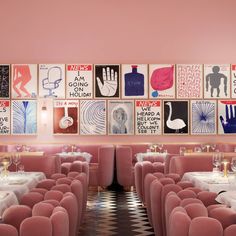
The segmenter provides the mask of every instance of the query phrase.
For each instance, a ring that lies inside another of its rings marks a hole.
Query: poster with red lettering
[[[10,133],[10,101],[8,100],[0,100],[0,135],[9,135]]]
[[[27,98],[28,99],[36,99],[38,94],[37,82],[38,80],[38,69],[37,64],[12,64],[11,78],[11,97],[15,99],[23,99]]]
[[[90,64],[68,64],[66,67],[66,98],[69,99],[89,99],[93,98],[93,70],[93,66]]]
[[[79,101],[77,100],[54,100],[53,115],[53,133],[56,134],[77,134],[78,132],[78,113]]]
[[[135,131],[136,135],[159,135],[162,133],[161,114],[161,101],[159,100],[151,101],[153,100],[136,100],[135,102],[136,122],[136,127]]]

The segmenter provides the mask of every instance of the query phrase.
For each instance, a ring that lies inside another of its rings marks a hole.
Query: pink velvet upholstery
[[[44,188],[34,188],[29,191],[31,192],[36,192],[42,194],[44,197],[45,194],[48,190]]]
[[[224,231],[224,236],[235,236],[236,234],[236,224],[235,224],[228,226]]]
[[[198,171],[212,171],[213,166],[212,163],[212,157],[210,156],[173,156],[170,161],[169,172],[172,173],[176,173],[180,175],[182,177],[185,172]]]
[[[67,213],[68,212],[61,211],[61,210],[59,211],[54,211],[50,218],[52,226],[53,234],[53,236],[69,236],[69,217]]]
[[[200,200],[196,198],[184,198],[186,199],[182,199],[180,203],[180,206],[185,207],[190,204],[196,203],[204,205],[201,200]]]
[[[197,194],[197,198],[201,200],[204,204],[206,207],[212,205],[217,204],[217,201],[214,199],[217,197],[217,193],[213,192],[206,191],[202,191]]]
[[[189,236],[223,236],[223,229],[220,223],[220,222],[215,219],[208,217],[197,217],[192,220],[189,227]]]
[[[224,229],[233,224],[236,224],[236,211],[232,210],[234,209],[221,207],[220,208],[216,208],[212,210],[209,212],[209,216],[218,220],[222,225],[223,229]]]
[[[13,226],[18,230],[19,230],[21,222],[25,219],[32,216],[32,211],[30,207],[23,205],[12,205],[3,212],[2,219],[5,224],[9,224]]]
[[[180,199],[191,198],[197,198],[197,194],[191,190],[184,189],[180,191],[177,193],[177,194]]]
[[[66,184],[70,185],[72,181],[70,178],[66,177],[62,178],[58,178],[60,179],[56,180],[56,185],[61,184]]]
[[[51,216],[54,209],[54,206],[51,204],[43,202],[38,202],[40,203],[35,204],[32,209],[32,216],[42,216],[49,217]]]
[[[0,224],[0,235],[5,236],[18,236],[18,232],[16,228],[14,226],[7,224]]]
[[[131,147],[127,146],[123,146],[117,145],[116,148],[116,168],[117,180],[120,185],[126,188],[130,188],[128,187],[134,186],[134,169],[133,162],[132,151]]]
[[[53,231],[51,222],[49,218],[48,217],[40,216],[34,216],[29,218],[28,218],[23,221],[20,227],[20,236],[52,236]]]
[[[206,207],[203,204],[199,203],[193,203],[189,204],[184,207],[188,215],[191,219],[193,219],[197,217],[203,216],[207,217],[208,216],[208,212]]]
[[[47,192],[44,197],[44,200],[52,199],[56,200],[60,202],[61,201],[63,197],[63,193],[60,191],[55,190],[51,190]]]
[[[180,181],[177,183],[181,188],[185,189],[186,188],[194,187],[193,183],[192,183],[189,181]]]
[[[90,165],[89,174],[89,185],[94,186],[108,187],[108,186],[112,184],[114,172],[114,146],[112,145],[105,145],[100,147],[99,146],[98,155],[98,163],[96,164]]]
[[[66,177],[66,175],[61,173],[56,173],[50,176],[52,177],[49,178],[56,180],[60,178]]]
[[[43,201],[44,197],[41,193],[35,192],[31,192],[24,194],[20,200],[20,204],[23,205],[29,206],[31,208],[37,203]]]
[[[56,180],[52,179],[44,179],[46,180],[41,180],[37,185],[36,187],[39,188],[43,188],[49,190],[54,186],[56,185]]]

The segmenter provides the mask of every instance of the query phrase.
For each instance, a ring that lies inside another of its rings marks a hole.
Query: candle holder
[[[226,177],[228,176],[228,167],[229,161],[224,159],[222,162],[224,166],[223,172],[223,176]]]
[[[4,157],[2,160],[3,170],[3,174],[4,178],[6,176],[8,176],[8,167],[9,167],[11,162],[9,157]]]

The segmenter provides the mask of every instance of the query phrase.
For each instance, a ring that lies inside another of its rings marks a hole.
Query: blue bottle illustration
[[[132,65],[132,71],[131,73],[127,73],[124,75],[125,85],[125,96],[143,96],[144,94],[144,75],[140,73],[138,73],[137,68],[139,66],[135,65]]]

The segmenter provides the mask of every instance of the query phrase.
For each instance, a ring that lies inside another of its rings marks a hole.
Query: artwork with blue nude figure
[[[210,89],[211,95],[212,98],[213,96],[214,91],[216,88],[217,93],[216,97],[220,97],[220,89],[221,79],[223,79],[224,87],[224,92],[226,97],[227,95],[227,75],[226,77],[223,73],[219,73],[220,69],[220,67],[218,66],[213,66],[212,69],[212,73],[206,75],[206,90],[208,93],[209,87],[209,83],[211,87]]]
[[[224,131],[224,133],[236,133],[236,105],[232,106],[232,104],[230,105],[225,104],[225,118],[222,116],[220,116],[220,120],[222,127]]]
[[[112,133],[115,134],[126,134],[127,132],[127,128],[125,124],[127,120],[127,114],[124,108],[120,107],[114,110],[113,111],[113,118],[116,123],[112,125]]]
[[[105,97],[112,97],[117,93],[118,85],[118,72],[116,71],[111,67],[103,67],[102,70],[102,75],[98,75],[98,73],[96,77],[97,85],[98,87],[101,95]]]
[[[144,75],[140,73],[138,73],[138,66],[136,65],[132,65],[132,72],[128,73],[127,72],[124,76],[125,84],[125,96],[143,96],[144,94]]]
[[[152,92],[152,96],[154,97],[158,97],[159,95],[158,91],[161,91],[169,89],[173,86],[174,80],[174,66],[170,66],[172,67],[167,67],[159,68],[154,70],[151,76],[150,83],[153,90],[156,90]]]

